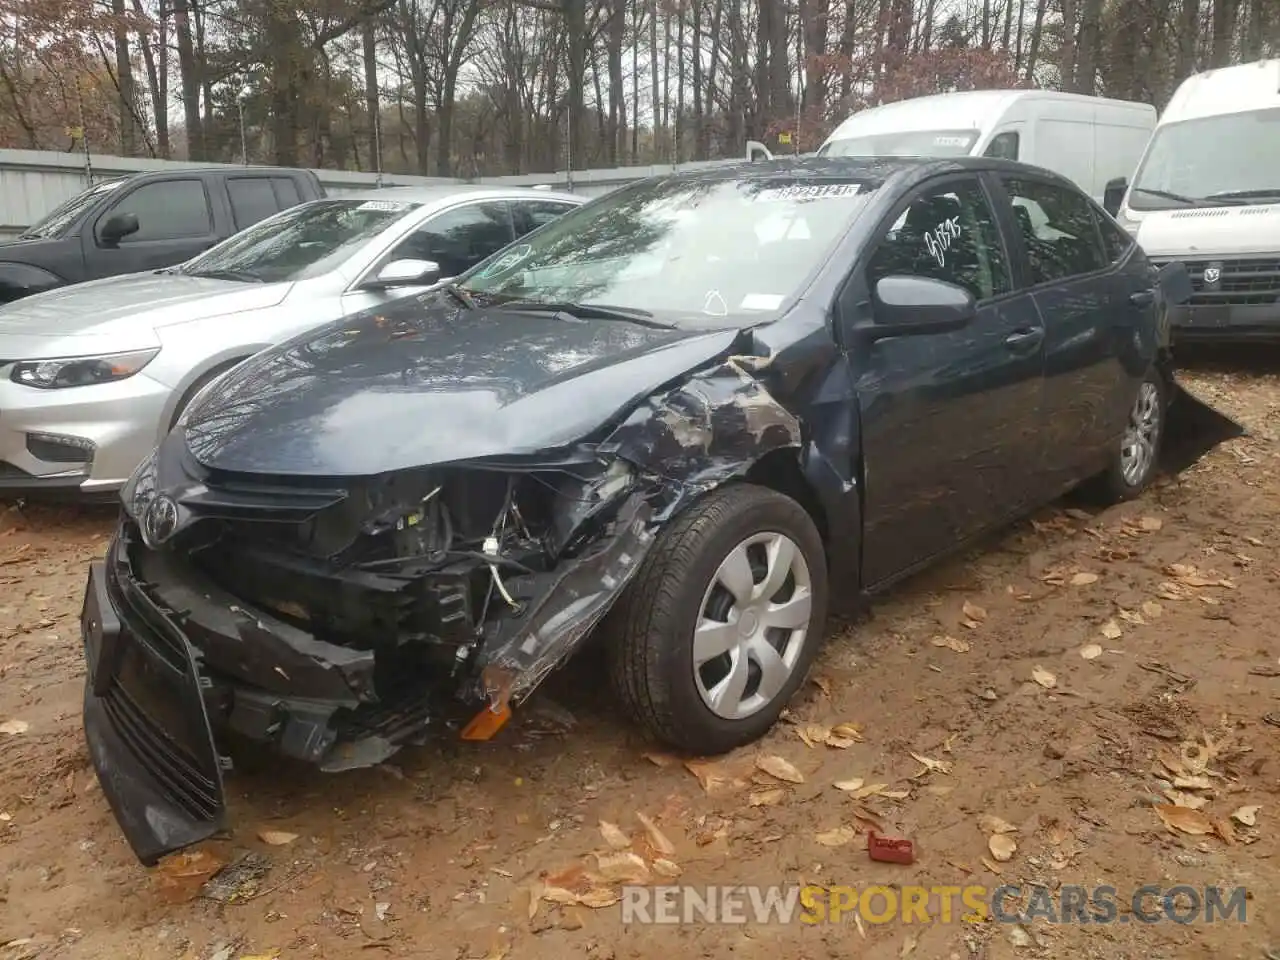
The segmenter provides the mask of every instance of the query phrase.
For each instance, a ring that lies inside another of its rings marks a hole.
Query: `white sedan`
[[[393,188],[313,201],[289,209],[260,222],[177,267],[98,280],[37,294],[0,308],[0,497],[60,491],[81,495],[107,494],[119,488],[171,427],[200,388],[259,350],[339,317],[419,293],[462,272],[526,234],[586,201],[583,197],[534,189],[461,187]]]

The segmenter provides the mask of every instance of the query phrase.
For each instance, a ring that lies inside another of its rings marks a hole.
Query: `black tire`
[[[1168,385],[1159,370],[1152,369],[1146,375],[1135,393],[1134,403],[1131,407],[1124,437],[1112,455],[1110,465],[1094,484],[1094,495],[1105,504],[1110,505],[1135,499],[1149,486],[1157,471],[1165,431],[1169,394]],[[1154,409],[1156,418],[1151,455],[1140,475],[1126,475],[1126,450],[1139,413],[1139,406],[1145,394],[1154,387]]]
[[[760,738],[773,726],[784,707],[804,681],[823,638],[828,596],[825,552],[819,531],[804,508],[789,497],[760,486],[740,483],[718,489],[689,507],[662,530],[647,557],[609,615],[606,631],[612,683],[627,712],[654,736],[671,747],[703,755],[718,755]],[[727,719],[711,711],[695,683],[693,639],[704,597],[725,557],[751,536],[769,533],[783,534],[796,545],[807,566],[811,599],[810,618],[787,681],[766,705],[742,719]]]

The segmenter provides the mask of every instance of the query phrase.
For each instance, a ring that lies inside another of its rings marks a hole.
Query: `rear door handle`
[[[1025,328],[1014,331],[1005,338],[1005,344],[1012,352],[1030,352],[1039,346],[1044,336],[1043,330],[1039,328]]]
[[[1144,307],[1153,304],[1155,297],[1155,293],[1153,289],[1149,289],[1135,292],[1130,295],[1129,300],[1132,305],[1140,307]]]

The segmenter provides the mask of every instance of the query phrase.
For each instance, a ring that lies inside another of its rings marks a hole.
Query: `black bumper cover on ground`
[[[225,800],[222,769],[204,701],[200,674],[185,642],[143,594],[109,568],[119,562],[114,544],[105,563],[97,560],[90,567],[81,619],[87,671],[83,720],[89,752],[104,793],[127,840],[139,860],[149,866],[168,853],[207,838],[225,826]]]

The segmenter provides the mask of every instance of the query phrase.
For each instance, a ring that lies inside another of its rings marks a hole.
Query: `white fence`
[[[15,236],[88,185],[84,154],[21,150],[0,150],[0,238]],[[593,197],[642,178],[683,170],[714,166],[730,161],[721,161],[580,171],[479,178],[474,181],[385,173],[381,185],[385,187],[473,182],[484,184],[531,186],[543,184]],[[90,158],[94,180],[157,170],[220,167],[236,170],[237,165],[196,163],[94,155]],[[377,174],[335,170],[315,170],[326,191],[334,196],[378,187]]]

